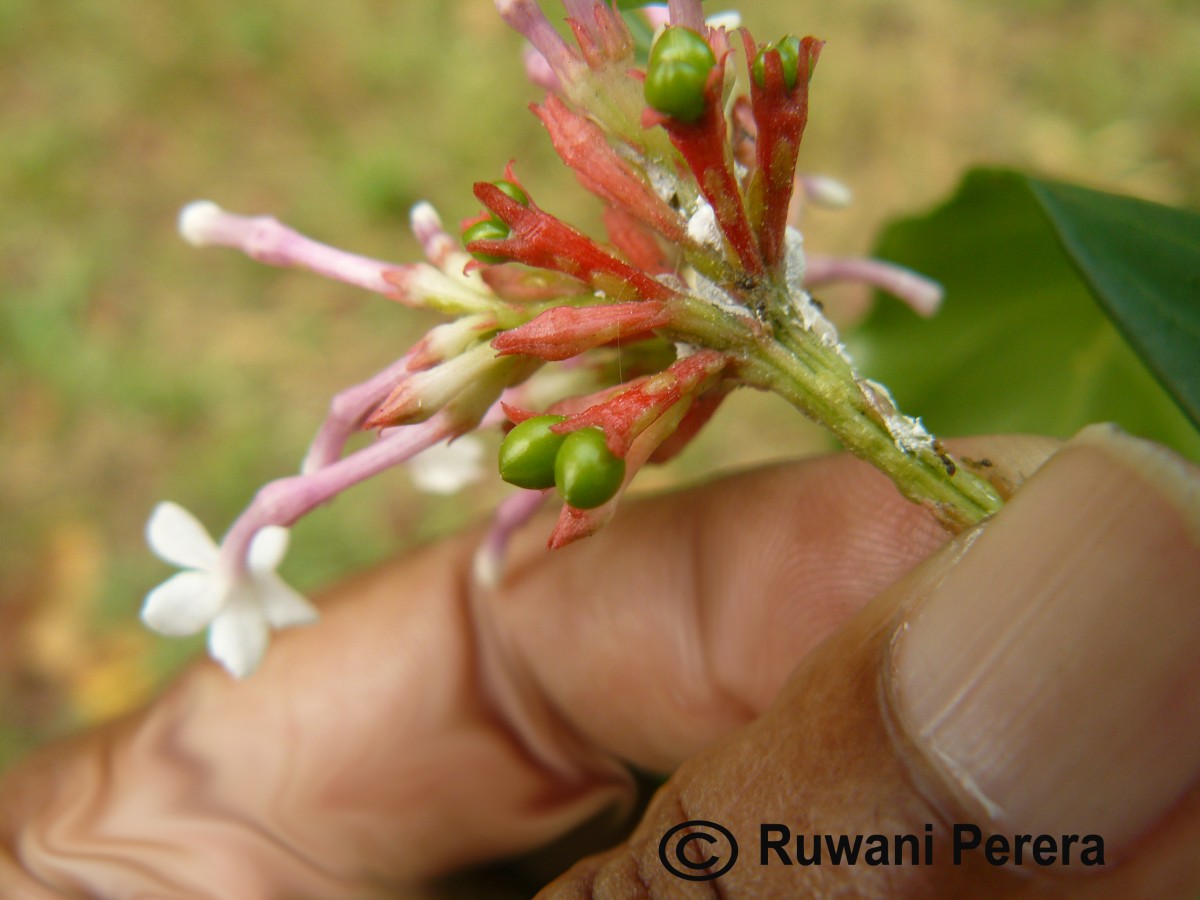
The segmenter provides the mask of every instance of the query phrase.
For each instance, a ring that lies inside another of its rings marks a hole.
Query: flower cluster
[[[188,568],[149,594],[143,616],[150,627],[172,635],[210,626],[211,653],[238,677],[255,669],[265,645],[267,630],[312,620],[314,611],[272,574],[282,552],[281,528],[360,481],[479,428],[509,428],[501,448],[499,473],[518,490],[502,504],[477,558],[477,577],[500,579],[506,540],[553,493],[563,502],[549,545],[558,548],[602,528],[640,467],[678,454],[737,386],[775,391],[833,431],[845,446],[885,470],[909,497],[930,507],[949,527],[960,527],[992,513],[1002,501],[990,484],[953,462],[916,420],[899,413],[884,387],[857,376],[835,329],[807,289],[834,280],[858,280],[891,292],[928,315],[941,300],[937,285],[881,261],[806,257],[794,217],[803,200],[840,206],[849,194],[832,179],[795,175],[811,82],[823,42],[792,36],[760,45],[729,14],[705,22],[699,0],[672,0],[666,7],[630,11],[596,0],[563,0],[573,41],[563,39],[534,0],[495,0],[501,16],[527,39],[526,72],[549,93],[534,109],[560,158],[604,205],[605,241],[595,240],[542,208],[511,162],[498,180],[474,184],[481,212],[462,224],[462,241],[446,231],[431,205],[419,204],[411,221],[427,261],[403,265],[380,262],[317,243],[270,218],[232,215],[207,202],[191,203],[180,215],[181,232],[192,244],[232,246],[269,265],[300,267],[448,317],[387,369],[336,396],[298,474],[264,486],[217,547],[181,509],[163,504],[149,522],[150,545],[164,558]],[[363,427],[378,432],[374,443],[346,455],[346,438]]]

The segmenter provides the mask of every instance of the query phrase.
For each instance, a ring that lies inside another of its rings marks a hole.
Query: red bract
[[[686,223],[617,153],[600,127],[586,117],[572,111],[558,97],[548,96],[544,104],[531,107],[546,127],[556,151],[586,189],[654,229],[670,241],[681,242],[686,235]]]
[[[639,379],[613,397],[567,417],[563,422],[553,427],[553,431],[564,433],[591,426],[598,426],[604,431],[609,449],[618,457],[626,456],[633,441],[651,424],[686,397],[697,395],[716,380],[729,361],[725,355],[711,350],[702,350],[674,363],[662,372]]]
[[[485,284],[500,298],[518,305],[526,305],[554,301],[583,296],[592,293],[588,287],[570,276],[545,270],[534,272],[525,271],[507,266],[490,266],[476,269]]]
[[[752,230],[734,171],[732,153],[727,140],[727,126],[721,99],[724,76],[724,59],[722,55],[710,74],[705,88],[706,102],[703,114],[694,122],[683,122],[648,108],[643,113],[642,124],[647,127],[660,125],[667,131],[672,143],[686,161],[699,190],[712,208],[717,223],[742,269],[755,277],[763,272],[763,258]]]
[[[692,403],[674,431],[657,447],[649,458],[650,463],[665,463],[683,451],[715,413],[722,402],[732,390],[734,385],[725,381],[700,394]]]
[[[795,84],[789,89],[786,83],[779,51],[772,49],[763,54],[764,83],[761,87],[753,76],[749,78],[753,119],[756,126],[756,170],[753,176],[751,192],[761,198],[761,221],[758,226],[760,244],[767,266],[775,267],[783,260],[788,213],[800,145],[808,114],[808,84],[824,42],[811,37],[801,39]],[[759,50],[749,32],[742,31],[747,60],[754,60]]]
[[[627,211],[610,206],[606,208],[603,214],[603,221],[610,241],[629,262],[648,273],[659,275],[671,272],[673,268],[652,230]]]
[[[558,307],[547,310],[522,326],[500,333],[492,342],[492,347],[500,354],[519,354],[545,360],[565,360],[613,341],[634,341],[650,336],[654,329],[665,327],[670,321],[669,304],[659,301],[641,301],[590,307]]]
[[[640,469],[677,430],[696,398],[694,394],[685,394],[677,403],[651,422],[630,444],[624,456],[626,467],[625,481],[620,491],[608,502],[594,509],[582,510],[567,505],[563,506],[557,523],[549,538],[548,545],[551,549],[557,549],[593,534],[605,525],[613,516],[625,489]]]
[[[490,182],[477,182],[474,187],[475,196],[512,230],[512,236],[503,240],[476,240],[467,245],[470,251],[507,258],[532,266],[566,273],[617,299],[630,294],[646,299],[666,299],[675,295],[675,291],[636,268],[608,253],[588,237],[540,208],[531,200],[526,204],[519,204]]]

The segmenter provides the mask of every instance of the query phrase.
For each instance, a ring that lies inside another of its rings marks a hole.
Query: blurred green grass
[[[432,319],[314,277],[262,267],[229,252],[189,249],[174,233],[175,212],[186,201],[204,196],[241,213],[268,212],[314,236],[366,254],[403,260],[417,257],[406,210],[419,199],[433,200],[449,224],[476,211],[469,183],[496,176],[510,158],[544,206],[590,223],[597,217],[524,108],[538,96],[521,78],[518,38],[503,28],[489,1],[273,0],[169,4],[138,0],[8,0],[0,6],[0,394],[4,399],[0,430],[0,710],[0,762],[55,733],[128,709],[198,647],[143,634],[135,619],[143,593],[169,573],[144,548],[140,530],[158,498],[179,500],[219,533],[263,482],[294,470],[333,390],[365,377],[400,353]],[[973,162],[1002,163],[1171,203],[1200,204],[1200,21],[1191,2],[1164,0],[1131,6],[1118,0],[1022,0],[1010,3],[748,0],[741,12],[760,38],[809,31],[828,40],[816,79],[802,166],[847,180],[859,198],[852,211],[811,214],[804,229],[810,248],[862,253],[887,218],[934,203]],[[417,495],[399,471],[352,492],[298,527],[285,573],[303,590],[479,518],[500,494],[492,483],[450,501]],[[741,397],[675,469],[643,479],[647,486],[821,446],[821,438],[767,397]]]

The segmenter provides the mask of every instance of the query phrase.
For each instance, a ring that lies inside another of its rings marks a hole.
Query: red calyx
[[[469,251],[508,258],[534,267],[563,272],[602,290],[619,291],[625,286],[640,298],[666,300],[676,293],[665,285],[608,253],[588,237],[537,206],[531,199],[527,205],[516,202],[488,181],[474,184],[474,195],[509,227],[512,233],[508,239],[471,241],[468,247]]]
[[[667,205],[617,153],[608,141],[602,129],[589,119],[574,112],[555,96],[549,96],[543,105],[530,107],[546,127],[555,149],[568,167],[572,168],[582,185],[589,191],[646,223],[673,242],[680,242],[685,238],[686,229],[678,214]]]
[[[609,450],[622,459],[636,437],[678,401],[724,369],[728,361],[726,356],[714,350],[701,350],[674,363],[660,373],[638,380],[611,398],[571,415],[551,430],[564,433],[590,426],[598,426],[604,431]]]
[[[524,324],[499,334],[492,341],[492,347],[502,355],[520,354],[546,360],[563,360],[616,340],[637,340],[650,336],[654,329],[666,326],[670,320],[668,305],[661,301],[637,301],[599,306],[550,308]]]
[[[705,87],[706,101],[704,112],[695,122],[686,123],[647,107],[643,114],[643,127],[663,126],[674,145],[684,157],[702,194],[712,207],[719,227],[745,270],[753,276],[763,273],[763,259],[747,215],[728,150],[726,122],[721,101],[721,93],[724,80],[724,56],[710,73]]]
[[[763,211],[758,235],[766,265],[774,267],[783,262],[786,225],[801,140],[808,118],[808,83],[824,42],[810,36],[800,41],[796,80],[792,89],[787,87],[779,52],[773,49],[763,55],[764,83],[761,87],[752,74],[750,80],[752,110],[757,129],[756,150],[757,178],[761,180]],[[753,61],[759,49],[750,35],[742,31],[747,59]]]
[[[610,206],[604,210],[603,221],[610,241],[630,263],[648,273],[655,274],[665,274],[673,271],[673,267],[655,237],[654,233],[640,220],[625,210]]]
[[[693,403],[673,433],[657,447],[648,460],[654,463],[664,463],[678,455],[691,441],[711,418],[733,386],[726,384],[722,384],[698,397]]]

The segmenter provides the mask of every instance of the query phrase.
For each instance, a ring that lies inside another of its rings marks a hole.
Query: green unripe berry
[[[644,87],[644,98],[651,108],[684,122],[694,122],[702,116],[705,108],[705,87],[709,75],[716,64],[715,55],[706,40],[695,32],[681,26],[670,26],[663,31],[651,50]]]
[[[616,494],[625,476],[625,462],[608,449],[603,431],[595,427],[587,427],[571,433],[567,436],[557,454],[554,466],[555,483],[560,494],[567,504],[578,509],[590,509],[602,505]]]
[[[529,202],[529,198],[523,189],[515,183],[505,180],[499,180],[492,183],[499,190],[522,206],[527,206]]]
[[[644,97],[650,107],[683,122],[693,123],[702,116],[705,108],[704,87],[707,75],[688,65],[679,63],[665,63],[656,67],[648,73],[644,86]]]
[[[464,231],[462,236],[464,244],[479,240],[504,240],[510,236],[510,231],[504,223],[495,218],[489,218],[472,225]],[[505,257],[492,254],[473,252],[472,255],[481,262],[490,263],[501,263],[507,261]]]
[[[714,66],[716,62],[712,49],[704,37],[691,29],[681,26],[666,26],[655,42],[650,53],[650,62],[684,62],[699,68]]]
[[[554,433],[550,427],[563,421],[564,417],[556,415],[543,415],[530,418],[518,424],[508,432],[501,444],[499,452],[499,470],[502,479],[511,484],[528,489],[545,489],[555,485],[556,457],[567,436]]]
[[[784,79],[786,86],[789,91],[795,87],[798,74],[798,65],[800,42],[798,37],[790,35],[783,38],[775,45],[769,45],[760,50],[753,61],[752,70],[752,76],[760,88],[765,87],[765,54],[773,50],[779,51]]]

